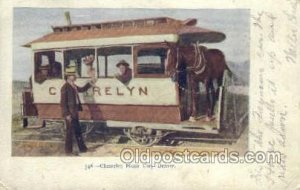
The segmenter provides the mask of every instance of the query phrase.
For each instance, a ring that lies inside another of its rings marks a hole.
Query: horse
[[[197,43],[190,45],[182,45],[167,43],[169,49],[168,53],[169,59],[165,66],[166,72],[167,75],[175,80],[178,80],[178,76],[183,72],[187,72],[189,77],[187,79],[191,86],[192,101],[191,102],[192,106],[191,114],[189,120],[194,122],[197,115],[197,108],[199,88],[199,82],[201,82],[205,85],[207,103],[206,104],[206,116],[205,120],[210,121],[214,119],[214,110],[215,104],[218,98],[219,88],[222,84],[223,74],[226,69],[230,71],[227,65],[225,60],[225,56],[221,50],[217,49],[208,49],[204,46],[201,46]],[[218,87],[216,92],[213,83],[216,79]]]

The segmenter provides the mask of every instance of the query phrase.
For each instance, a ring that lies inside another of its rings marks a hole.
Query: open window
[[[76,73],[77,77],[82,78],[86,78],[90,77],[90,71],[93,70],[95,71],[96,62],[95,55],[95,49],[91,48],[82,48],[78,49],[73,49],[65,51],[64,56],[65,69],[69,67],[75,67],[76,69]]]
[[[165,77],[165,66],[167,59],[167,53],[168,49],[164,47],[140,47],[136,49],[135,65],[136,69],[135,68],[136,73],[135,74],[139,77]]]
[[[128,63],[128,67],[131,71],[133,65],[132,60],[132,52],[131,47],[119,46],[115,46],[117,47],[106,47],[97,49],[98,59],[99,73],[99,77],[106,78],[110,78],[115,76],[119,72],[117,66],[118,63],[122,60],[123,60]]]
[[[62,52],[59,50],[55,50],[53,51],[52,51],[35,52],[34,56],[35,68],[35,82],[42,83],[46,80],[49,79],[62,79]]]

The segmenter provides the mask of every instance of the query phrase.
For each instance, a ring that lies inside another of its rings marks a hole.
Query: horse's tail
[[[224,66],[223,69],[228,71],[228,74],[233,75],[234,75],[234,74],[228,65],[226,61],[225,55],[224,54],[221,50],[217,49],[211,49],[211,51],[218,55],[219,55],[221,60],[220,60]]]
[[[238,75],[237,75],[232,71],[224,59],[225,63],[225,70],[227,70],[228,74],[234,81],[238,80],[239,76],[238,78]]]
[[[234,74],[230,68],[225,60],[224,59],[225,65],[225,70],[227,70],[230,75],[234,75]]]
[[[224,66],[224,71],[227,70],[229,75],[233,76],[234,78],[235,75],[233,71],[231,70],[226,61],[226,59],[224,54],[221,50],[215,49],[219,51],[217,52],[222,56],[222,60],[225,67]]]

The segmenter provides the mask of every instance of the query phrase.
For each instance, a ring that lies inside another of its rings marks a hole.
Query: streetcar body
[[[125,133],[130,133],[130,128],[142,127],[153,130],[159,131],[157,136],[163,136],[162,132],[177,131],[218,134],[222,124],[222,116],[224,89],[221,89],[217,106],[216,119],[210,122],[198,121],[193,123],[188,121],[190,110],[190,93],[180,91],[180,85],[166,74],[166,64],[171,59],[169,51],[172,51],[166,43],[190,45],[196,42],[219,42],[225,39],[225,35],[222,33],[195,27],[196,21],[192,19],[184,21],[163,17],[155,18],[88,24],[61,26],[53,27],[53,32],[25,45],[32,49],[32,61],[34,65],[30,88],[25,89],[23,93],[23,118],[35,116],[43,120],[63,120],[60,103],[60,90],[65,81],[64,76],[66,67],[71,64],[75,64],[77,69],[77,77],[76,84],[81,87],[90,80],[86,73],[86,68],[81,59],[89,54],[94,56],[93,68],[95,68],[97,81],[94,86],[86,92],[79,95],[83,108],[79,115],[81,121],[105,122],[108,127],[116,127],[125,129]],[[132,79],[125,84],[115,78],[116,64],[121,59],[127,61],[132,71]],[[41,77],[39,73],[44,61],[50,66],[46,78]],[[228,75],[224,74],[223,88],[225,88]],[[205,102],[200,105],[205,106]]]

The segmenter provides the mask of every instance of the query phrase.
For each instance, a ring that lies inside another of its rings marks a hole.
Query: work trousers
[[[68,153],[72,153],[73,149],[73,133],[75,133],[75,136],[78,146],[80,152],[84,152],[87,151],[87,147],[86,146],[83,139],[80,125],[79,120],[75,118],[76,119],[72,118],[71,121],[65,120],[66,125],[66,129],[65,146],[65,151],[68,155]]]

